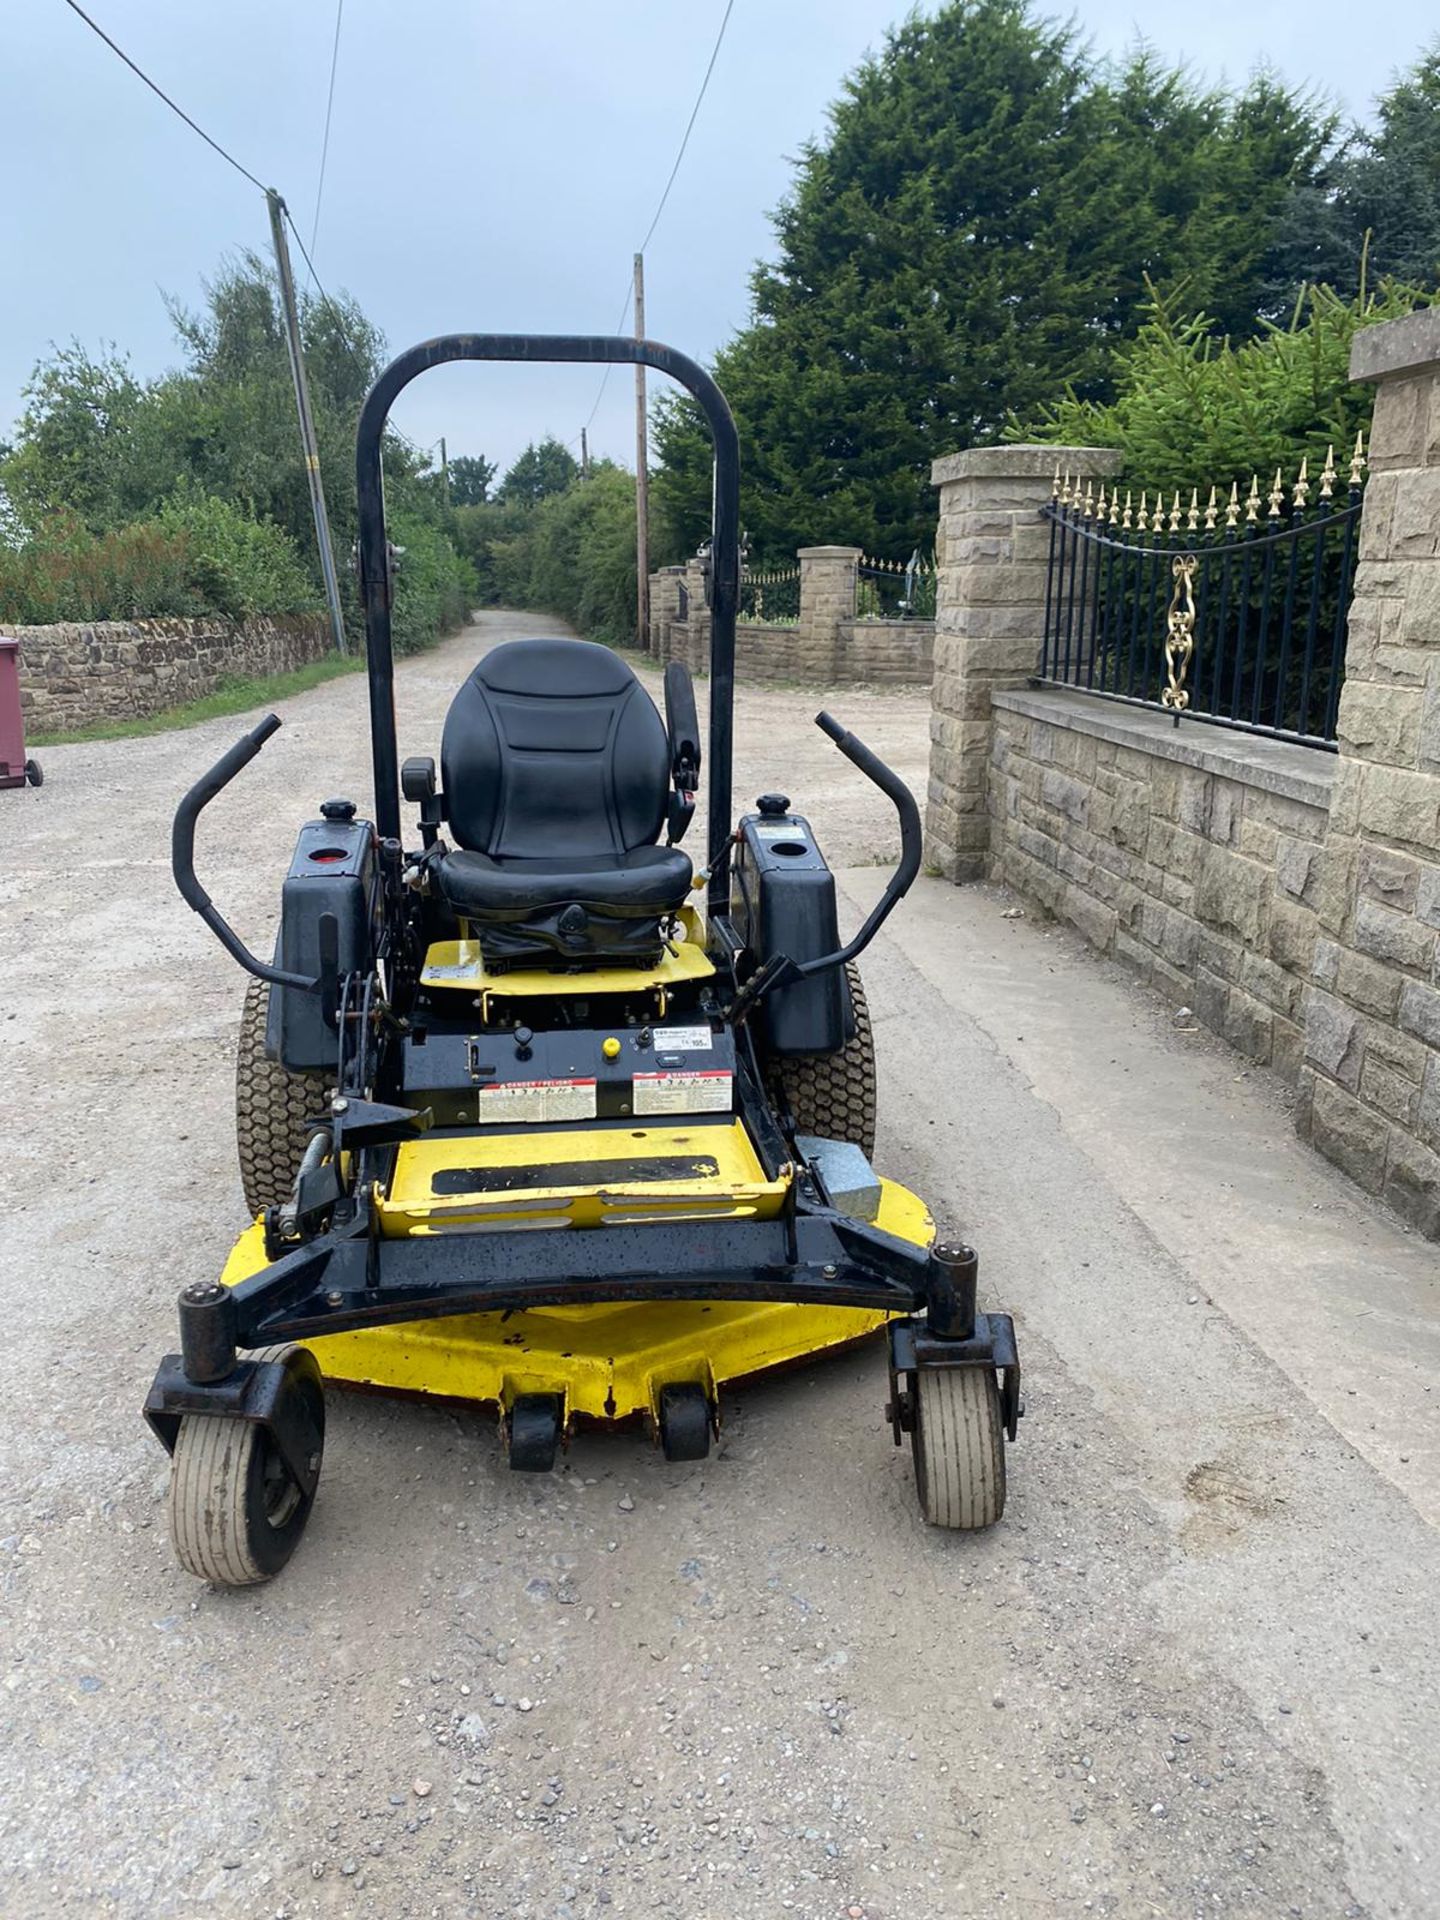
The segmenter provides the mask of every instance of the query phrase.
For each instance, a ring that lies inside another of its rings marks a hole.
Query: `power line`
[[[672,169],[654,216],[645,237],[637,251],[643,254],[658,225],[681,165],[713,72],[735,0],[727,0],[725,10],[704,76]]]
[[[734,0],[728,0],[704,75],[669,176],[644,239],[636,251],[643,254],[658,226],[682,163],[712,76],[733,8]],[[613,363],[607,363],[590,413],[585,424],[586,433],[593,423],[605,392]],[[627,290],[625,304],[614,332],[618,334],[629,311],[633,287]]]
[[[213,138],[125,53],[121,47],[77,4],[77,0],[65,0],[71,9],[117,56],[126,66],[184,122],[233,168],[262,193],[266,191],[261,181]]]
[[[344,5],[344,0],[337,0],[336,14],[323,138],[310,247],[315,249],[324,188],[332,119]]]

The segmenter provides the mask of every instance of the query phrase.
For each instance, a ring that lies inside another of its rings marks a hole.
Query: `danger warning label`
[[[595,1119],[597,1110],[595,1078],[557,1079],[504,1083],[479,1089],[479,1119],[482,1124],[555,1123]]]
[[[678,1113],[729,1112],[733,1104],[733,1076],[728,1070],[662,1072],[637,1074],[634,1079],[633,1111],[638,1116],[653,1116]]]

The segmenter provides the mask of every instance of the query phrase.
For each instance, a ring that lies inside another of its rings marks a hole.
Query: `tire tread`
[[[306,1121],[324,1107],[328,1082],[321,1073],[292,1073],[264,1053],[270,990],[268,982],[252,979],[246,987],[237,1051],[236,1082],[236,1125],[238,1156],[246,1206],[253,1220],[268,1207],[281,1205],[289,1195],[307,1139]]]

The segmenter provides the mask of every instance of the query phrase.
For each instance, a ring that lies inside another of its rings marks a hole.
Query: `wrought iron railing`
[[[800,571],[798,567],[751,570],[747,567],[741,576],[739,616],[742,620],[768,624],[789,624],[798,621],[800,604]]]
[[[878,620],[919,618],[932,621],[935,609],[935,566],[933,556],[923,555],[917,548],[908,561],[891,561],[862,556],[858,566],[856,618]]]
[[[1316,487],[1303,460],[1287,504],[1281,471],[1277,468],[1265,515],[1255,475],[1243,501],[1235,484],[1222,505],[1213,486],[1204,509],[1193,489],[1188,509],[1143,490],[1136,510],[1133,490],[1084,487],[1057,471],[1053,499],[1041,510],[1051,527],[1041,680],[1172,712],[1177,727],[1182,717],[1334,748],[1365,468],[1363,438],[1358,435],[1343,497],[1331,448]]]

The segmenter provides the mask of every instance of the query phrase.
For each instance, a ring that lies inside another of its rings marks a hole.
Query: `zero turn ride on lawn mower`
[[[576,1422],[640,1421],[671,1461],[703,1458],[717,1429],[721,1384],[888,1329],[893,1438],[910,1434],[923,1516],[942,1528],[982,1528],[999,1519],[1021,1402],[1011,1318],[976,1311],[976,1254],[960,1243],[939,1244],[924,1202],[872,1168],[876,1070],[856,960],[912,883],[921,864],[921,821],[904,783],[827,713],[817,724],[898,809],[901,863],[856,936],[840,941],[833,880],[808,823],[776,792],[731,826],[734,635],[739,581],[737,439],[725,398],[700,366],[656,342],[613,338],[454,335],[398,357],[369,393],[358,427],[359,576],[366,624],[375,822],[330,799],[302,829],[286,880],[274,962],[250,954],[199,884],[192,861],[197,817],[281,724],[269,715],[195,785],[176,812],[172,857],[179,891],[251,976],[240,1037],[237,1124],[246,1198],[255,1217],[220,1275],[181,1292],[179,1350],[161,1362],[144,1413],[172,1457],[169,1508],[175,1550],[188,1570],[225,1586],[264,1580],[288,1560],[311,1513],[323,1453],[325,1380],[496,1406],[511,1467],[549,1471]],[[516,639],[485,654],[453,699],[440,757],[398,763],[391,640],[392,567],[381,485],[381,440],[394,399],[424,369],[454,360],[640,362],[672,375],[699,401],[714,440],[707,866],[697,879],[682,847],[703,759],[692,686],[683,665],[665,669],[665,722],[627,664],[605,647],[566,639]],[[401,795],[419,809],[416,831],[402,829]]]

